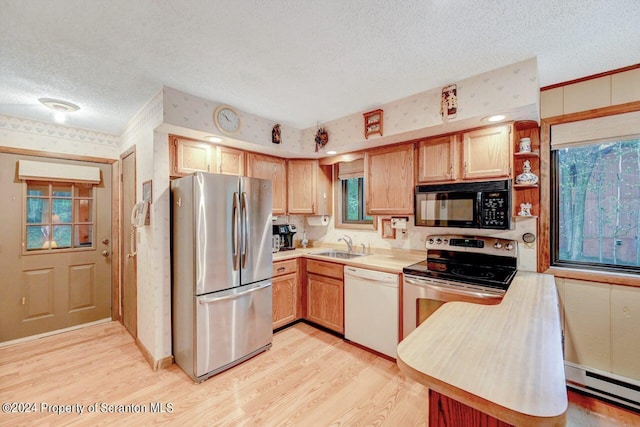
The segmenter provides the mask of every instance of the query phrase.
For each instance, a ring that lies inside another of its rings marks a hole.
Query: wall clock
[[[225,105],[220,105],[214,112],[214,121],[217,128],[224,133],[229,135],[237,133],[239,131],[241,123],[239,114],[235,109],[229,106]]]

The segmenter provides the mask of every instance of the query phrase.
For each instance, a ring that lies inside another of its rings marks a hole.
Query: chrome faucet
[[[346,244],[348,248],[348,252],[352,252],[353,250],[353,243],[351,237],[347,236],[349,235],[344,235],[344,237],[343,238],[339,238],[338,241],[344,241]]]

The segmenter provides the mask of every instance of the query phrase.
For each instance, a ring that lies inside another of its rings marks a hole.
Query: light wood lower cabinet
[[[307,260],[307,270],[306,287],[307,295],[306,318],[310,321],[344,335],[344,305],[343,266],[338,264],[313,260]]]
[[[274,262],[273,267],[272,291],[273,295],[272,301],[273,315],[273,329],[279,328],[295,321],[300,317],[298,309],[299,291],[299,284],[297,268],[297,259]]]

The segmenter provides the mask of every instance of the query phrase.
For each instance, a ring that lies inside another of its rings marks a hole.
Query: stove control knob
[[[493,245],[495,249],[501,249],[502,247],[502,243],[498,242],[497,242]]]
[[[513,244],[512,243],[508,243],[505,247],[506,250],[509,251],[513,250],[514,248]]]
[[[429,240],[428,238],[428,243],[431,244],[435,243],[434,242],[434,239],[430,238]]]
[[[437,244],[442,244],[442,239],[438,238],[436,241]]]
[[[444,239],[443,241],[446,246],[449,242],[449,240],[448,239]]]

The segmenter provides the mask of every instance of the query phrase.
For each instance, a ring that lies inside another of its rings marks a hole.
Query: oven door
[[[500,303],[503,297],[503,292],[478,291],[459,287],[453,282],[405,274],[403,284],[403,339],[423,322],[445,303],[453,301],[468,302],[477,304],[492,305]]]

